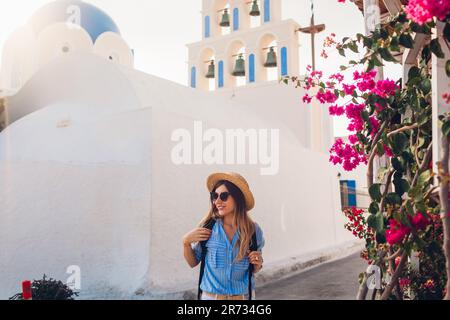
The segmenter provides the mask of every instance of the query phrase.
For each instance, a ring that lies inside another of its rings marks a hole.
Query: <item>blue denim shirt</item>
[[[248,294],[249,260],[247,255],[241,261],[235,262],[238,252],[238,247],[234,247],[239,238],[238,230],[235,234],[231,244],[223,228],[223,221],[219,218],[213,227],[211,236],[206,245],[207,249],[207,253],[205,263],[205,269],[203,279],[200,287],[202,291],[214,294],[227,295],[239,295]],[[258,245],[258,251],[261,251],[264,246],[265,242],[261,228],[256,223],[256,234]],[[193,248],[197,260],[200,261],[202,250],[200,243],[196,243]],[[254,276],[252,279],[252,288],[255,290]]]

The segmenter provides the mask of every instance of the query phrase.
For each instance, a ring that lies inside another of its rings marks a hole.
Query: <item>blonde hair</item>
[[[232,183],[226,180],[217,182],[213,189],[213,193],[218,188],[223,185],[228,189],[228,191],[235,201],[234,224],[238,226],[239,234],[239,238],[236,244],[238,247],[238,254],[235,261],[241,261],[246,255],[250,247],[250,242],[255,231],[255,224],[249,215],[246,209],[245,199],[241,190]],[[216,220],[221,218],[219,217],[218,210],[211,200],[211,207],[209,211],[201,221],[198,227],[203,227],[212,219]]]

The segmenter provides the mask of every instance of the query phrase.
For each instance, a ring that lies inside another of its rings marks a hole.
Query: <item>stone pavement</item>
[[[358,288],[358,275],[367,268],[367,264],[359,257],[359,252],[343,259],[326,263],[279,281],[258,287],[257,292],[257,300],[354,300],[357,294]]]

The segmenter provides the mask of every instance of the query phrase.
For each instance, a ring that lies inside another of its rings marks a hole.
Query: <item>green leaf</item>
[[[380,190],[381,184],[373,184],[369,189],[369,193],[372,200],[380,202],[382,197],[381,191]]]
[[[423,112],[425,113],[420,114],[417,120],[418,125],[421,126],[425,125],[429,121],[429,117],[427,113]]]
[[[409,143],[408,137],[402,132],[395,134],[392,139],[391,137],[391,142],[390,144],[392,148],[392,150],[395,154],[399,154],[403,151],[408,147]]]
[[[443,123],[442,128],[442,132],[444,136],[449,137],[450,137],[450,121],[447,121]]]
[[[345,57],[345,52],[343,48],[339,48],[338,51],[341,56]]]
[[[405,205],[406,211],[409,215],[413,216],[415,214],[413,206],[411,202],[411,201],[408,200]]]
[[[377,232],[376,235],[376,240],[378,244],[382,244],[386,243],[386,241],[385,232]]]
[[[394,180],[395,192],[397,194],[401,197],[403,194],[409,191],[410,187],[409,182],[404,179],[400,179],[402,180]]]
[[[417,185],[422,187],[426,185],[431,178],[432,174],[431,175],[431,170],[428,170],[420,174],[419,179],[418,177]]]
[[[384,231],[384,218],[382,214],[380,213],[376,213],[378,214],[371,215],[368,217],[367,222],[369,227],[373,229],[377,232],[381,232]]]
[[[387,48],[381,48],[380,47],[379,52],[381,56],[385,61],[392,62],[397,62],[397,61],[390,52]]]
[[[420,88],[424,94],[425,95],[426,95],[431,92],[432,86],[431,81],[428,79],[424,79],[420,84]]]
[[[392,160],[391,160],[393,168],[398,172],[403,172],[404,170],[403,164],[401,162],[398,158],[392,158]]]
[[[430,46],[425,46],[422,51],[422,55],[421,53],[422,59],[426,62],[424,63],[428,63],[430,61],[431,57],[431,53]]]
[[[385,153],[384,150],[383,145],[380,141],[379,144],[378,142],[376,146],[377,150],[377,155],[381,157]]]
[[[437,57],[442,59],[446,57],[445,56],[442,50],[441,46],[439,42],[439,39],[433,39],[430,44],[430,48],[431,50]]]
[[[373,44],[373,40],[372,39],[368,37],[364,37],[363,40],[363,42],[364,46],[370,49],[371,48]]]
[[[416,186],[412,188],[411,188],[408,193],[409,197],[416,199],[420,198],[421,200],[423,197],[422,191],[420,187],[421,186]]]
[[[357,44],[353,41],[348,44],[348,48],[352,51],[356,53],[359,53]]]
[[[418,67],[414,66],[412,67],[411,67],[408,73],[408,77],[409,79],[412,78],[419,77],[420,75],[420,69]]]
[[[387,193],[385,200],[386,204],[395,205],[401,205],[402,201],[401,197],[396,193],[389,193],[388,195]]]
[[[450,43],[450,23],[446,23],[443,34],[444,34],[444,36],[448,43],[449,41]]]
[[[446,71],[447,77],[450,77],[450,60],[447,60],[446,63]]]
[[[384,66],[384,65],[376,55],[373,55],[372,58],[372,60],[375,66],[380,67]]]
[[[374,201],[374,202],[371,203],[368,210],[371,214],[377,214],[379,211],[379,207],[378,203]]]
[[[399,37],[399,42],[403,47],[408,48],[410,49],[414,47],[414,41],[410,34],[401,34],[400,39]]]

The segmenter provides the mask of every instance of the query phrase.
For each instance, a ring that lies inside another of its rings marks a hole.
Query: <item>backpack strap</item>
[[[254,269],[254,268],[253,264],[250,264],[249,267],[249,276],[248,285],[249,299],[251,302],[253,293],[252,290],[252,280]],[[252,236],[252,239],[250,245],[250,251],[252,252],[257,251],[258,247],[257,241],[256,230],[255,232]]]
[[[207,241],[202,241],[200,242],[201,248],[201,262],[199,279],[198,284],[198,300],[201,300],[202,291],[200,287],[201,287],[202,280],[204,275],[205,263],[206,259],[207,249],[206,245]],[[212,230],[216,222],[213,218],[205,223],[204,228],[206,228],[210,230]]]

